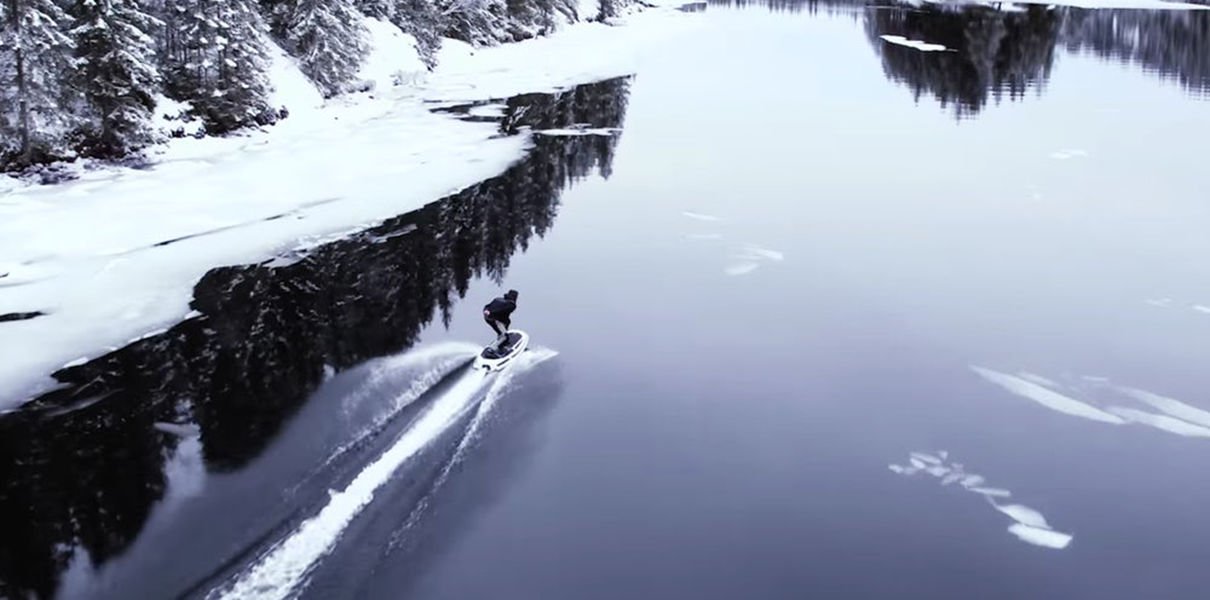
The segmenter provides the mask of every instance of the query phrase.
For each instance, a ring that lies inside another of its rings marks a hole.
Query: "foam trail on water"
[[[393,396],[391,402],[376,414],[368,426],[364,427],[348,441],[335,448],[321,466],[329,465],[366,438],[379,430],[396,415],[432,388],[451,372],[463,365],[481,349],[472,344],[450,342],[395,357],[375,366],[368,380],[342,402],[342,408],[347,416],[368,398],[377,397],[380,387],[397,385],[391,378],[411,368],[431,364],[430,369],[413,379],[406,390]]]
[[[329,501],[317,514],[303,522],[227,586],[213,591],[207,597],[225,599],[246,598],[269,599],[292,597],[319,560],[331,550],[347,526],[373,498],[377,489],[387,482],[402,464],[439,436],[462,415],[471,409],[484,380],[481,374],[468,371],[452,387],[433,402],[387,451],[367,466],[341,492],[331,492]]]
[[[480,403],[464,435],[449,461],[447,462],[429,490],[414,509],[402,527],[392,537],[389,543],[389,549],[395,549],[402,540],[404,534],[411,529],[426,511],[434,493],[443,486],[453,468],[462,461],[472,443],[477,440],[483,427],[499,400],[509,389],[517,376],[558,355],[558,351],[542,348],[524,351],[510,366],[490,377],[494,377],[484,400]]]

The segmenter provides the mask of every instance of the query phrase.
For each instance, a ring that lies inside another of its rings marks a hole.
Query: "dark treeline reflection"
[[[1024,10],[1007,12],[984,7],[926,8],[915,10],[867,10],[865,28],[871,42],[880,52],[885,72],[890,79],[907,84],[918,101],[922,95],[931,95],[945,107],[952,107],[958,117],[971,115],[984,108],[990,99],[1021,98],[1031,89],[1041,90],[1049,77],[1054,61],[1054,51],[1061,17],[1059,13],[1041,6],[1029,5]],[[882,35],[892,35],[944,45],[949,51],[927,52],[883,41]]]
[[[503,278],[512,255],[549,230],[556,216],[561,192],[573,181],[597,171],[608,177],[617,135],[559,137],[536,135],[533,149],[506,173],[349,238],[313,249],[304,254],[256,265],[218,268],[207,273],[195,287],[193,307],[202,315],[85,364],[55,374],[65,385],[0,418],[0,597],[52,596],[77,546],[84,548],[97,566],[128,549],[166,489],[165,463],[181,439],[162,423],[185,424],[198,429],[207,470],[236,470],[260,453],[288,418],[323,381],[325,368],[343,369],[371,358],[405,351],[438,314],[448,326],[455,302],[464,296],[473,277]],[[617,79],[578,87],[562,93],[525,95],[508,100],[501,134],[513,133],[522,128],[564,128],[584,123],[603,128],[620,128],[625,114],[629,80]]]
[[[1025,4],[974,5],[928,4],[917,6],[885,0],[866,2],[843,0],[714,0],[710,6],[737,8],[755,6],[775,11],[848,14],[863,18],[868,41],[882,59],[885,76],[908,87],[917,101],[929,96],[960,117],[974,116],[991,102],[1020,98],[1031,92],[1042,93],[1056,61],[1056,48],[1138,66],[1144,71],[1178,83],[1189,92],[1200,95],[1210,92],[1210,10],[1099,10]],[[884,41],[884,34],[944,45],[949,51],[930,53]]]

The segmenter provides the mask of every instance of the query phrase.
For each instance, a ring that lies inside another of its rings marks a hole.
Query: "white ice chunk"
[[[693,219],[702,221],[713,222],[721,221],[721,218],[712,215],[699,213],[688,211],[683,211],[682,214],[687,217]]]
[[[1073,538],[1072,535],[1042,528],[1033,527],[1019,523],[1014,523],[1008,527],[1008,531],[1027,543],[1049,548],[1060,549],[1066,548]]]
[[[752,262],[744,262],[740,263],[736,263],[728,266],[724,269],[725,274],[732,276],[737,276],[746,274],[756,270],[759,266],[759,264]]]
[[[913,452],[909,454],[912,457],[935,465],[939,465],[943,462],[941,459],[935,456],[925,453],[917,452]]]
[[[960,484],[965,487],[970,488],[981,485],[985,482],[985,478],[981,476],[977,475],[967,475]]]
[[[1050,527],[1045,518],[1040,512],[1027,506],[1019,504],[1010,504],[1002,505],[991,502],[996,509],[1021,524],[1036,528],[1049,529]]]
[[[946,51],[947,47],[940,44],[930,43],[920,40],[914,40],[908,39],[902,36],[894,35],[881,35],[880,38],[889,43],[916,49],[923,52],[942,51]]]
[[[972,487],[970,491],[989,497],[1010,497],[1012,493],[1008,490],[1000,488]]]

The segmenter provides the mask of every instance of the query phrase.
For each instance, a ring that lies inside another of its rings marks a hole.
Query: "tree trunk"
[[[17,90],[19,118],[19,132],[21,144],[20,151],[21,158],[19,162],[22,166],[28,166],[32,161],[32,148],[30,132],[29,105],[27,83],[25,79],[24,58],[23,48],[19,45],[14,48],[16,77],[15,81]],[[12,17],[14,24],[15,39],[20,40],[22,35],[20,12],[22,8],[19,0],[13,3]]]

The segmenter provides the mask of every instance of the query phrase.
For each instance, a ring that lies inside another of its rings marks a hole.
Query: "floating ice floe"
[[[732,263],[723,270],[727,275],[739,275],[749,273],[757,269],[762,263],[772,261],[780,262],[784,260],[784,254],[779,251],[761,247],[753,244],[747,244],[732,256]]]
[[[1054,549],[1065,549],[1073,539],[1072,535],[1048,529],[1033,527],[1018,523],[1008,526],[1008,531],[1027,543]]]
[[[1204,427],[1210,428],[1210,412],[1198,408],[1177,400],[1139,389],[1118,387],[1117,389],[1128,396],[1153,407],[1170,416]]]
[[[1050,155],[1051,158],[1059,160],[1065,160],[1078,157],[1087,157],[1089,152],[1079,149],[1066,149],[1053,152]]]
[[[724,273],[731,276],[736,276],[746,274],[755,270],[760,266],[756,263],[750,262],[731,264],[724,268]]]
[[[683,211],[682,215],[689,218],[701,221],[714,222],[722,221],[722,219],[716,216],[688,211]]]
[[[895,464],[888,465],[889,470],[897,474],[910,476],[922,471],[940,479],[940,485],[947,486],[959,481],[962,489],[981,496],[997,511],[1010,518],[1013,522],[1007,530],[1022,541],[1039,546],[1056,549],[1063,549],[1074,539],[1071,534],[1055,531],[1041,512],[1022,504],[1000,504],[994,499],[1011,497],[1011,491],[1002,488],[980,487],[987,480],[981,475],[965,473],[961,463],[944,463],[948,458],[948,452],[940,451],[941,458],[922,452],[910,452],[909,457],[912,467]]]
[[[881,35],[880,38],[889,43],[915,49],[923,52],[944,51],[949,50],[946,46],[939,44],[931,43],[920,40],[913,40],[897,35]]]
[[[1210,428],[1199,426],[1171,416],[1152,413],[1125,407],[1114,406],[1107,409],[1114,414],[1130,422],[1142,424],[1175,434],[1190,437],[1210,438]]]
[[[1127,421],[1121,416],[1107,412],[1096,407],[1059,393],[1033,382],[1008,374],[972,365],[973,370],[985,379],[1001,387],[1018,396],[1029,399],[1055,411],[1096,421],[1113,424],[1123,424]]]
[[[1016,375],[1025,380],[1048,388],[1057,389],[1061,387],[1059,384],[1043,376],[1027,372],[1021,372]]]

